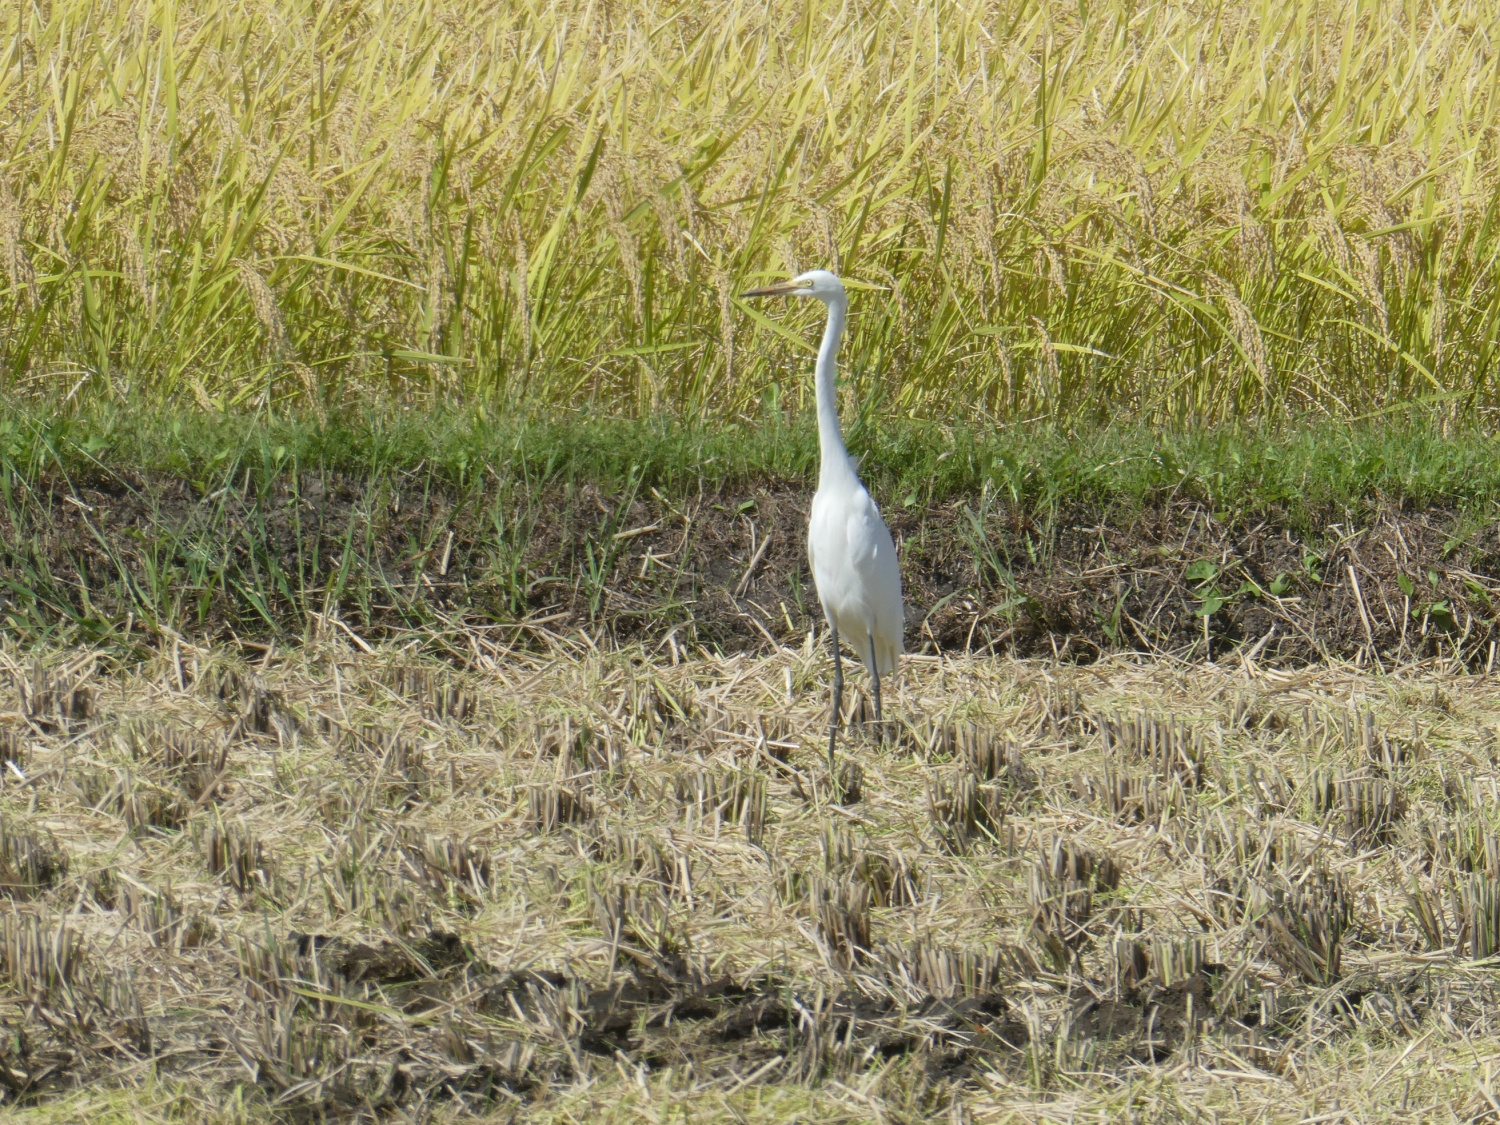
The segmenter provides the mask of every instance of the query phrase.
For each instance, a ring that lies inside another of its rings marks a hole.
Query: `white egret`
[[[823,301],[829,313],[816,364],[816,404],[821,460],[818,486],[813,498],[808,531],[808,553],[816,588],[829,625],[834,664],[833,705],[829,737],[829,767],[836,787],[835,752],[841,713],[843,681],[840,656],[840,635],[850,642],[870,674],[877,723],[881,720],[880,676],[894,672],[903,648],[903,610],[901,580],[893,540],[875,504],[862,483],[842,437],[835,392],[836,357],[846,321],[847,297],[842,281],[829,271],[813,270],[781,283],[744,293],[745,297],[784,296],[811,297]]]

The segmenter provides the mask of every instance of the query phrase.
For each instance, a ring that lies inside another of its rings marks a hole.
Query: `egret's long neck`
[[[838,476],[853,475],[854,469],[843,440],[838,414],[836,391],[836,358],[845,324],[847,302],[843,294],[827,300],[828,318],[817,359],[815,389],[821,456],[820,485]]]

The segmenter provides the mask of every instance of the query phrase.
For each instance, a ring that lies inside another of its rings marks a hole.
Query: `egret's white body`
[[[876,505],[862,484],[842,437],[836,402],[836,358],[846,320],[847,298],[843,284],[833,273],[817,270],[745,296],[791,295],[817,298],[827,306],[828,317],[816,364],[816,401],[821,459],[819,482],[812,504],[808,532],[809,559],[818,594],[830,628],[835,663],[834,698],[829,750],[831,767],[839,716],[842,676],[839,661],[839,638],[851,644],[871,676],[877,714],[880,718],[880,676],[894,672],[902,651],[904,619],[900,573],[893,541]]]
[[[827,620],[856,650],[872,678],[893,673],[902,650],[902,611],[900,578],[892,538],[868,492],[851,473],[847,480],[831,481],[825,466],[812,506],[809,524],[808,549],[815,583]]]

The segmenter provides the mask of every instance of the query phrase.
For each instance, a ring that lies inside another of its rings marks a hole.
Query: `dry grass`
[[[0,76],[0,357],[8,379],[58,398],[164,393],[211,408],[484,395],[493,405],[594,403],[641,416],[667,409],[718,416],[805,404],[805,323],[781,326],[733,298],[749,279],[797,267],[827,265],[891,288],[859,297],[848,353],[857,398],[940,419],[977,408],[998,417],[1202,419],[1312,411],[1349,415],[1422,400],[1490,404],[1496,341],[1496,9],[1481,1],[1191,4],[983,2],[890,5],[467,0],[369,5],[70,0],[5,8]]]
[[[497,1115],[497,1120],[642,1120],[680,1111],[705,1120],[970,1120],[1252,1120],[1477,1120],[1494,1111],[1495,1003],[1491,957],[1500,942],[1500,837],[1494,784],[1500,693],[1491,681],[1420,666],[1379,678],[1341,666],[1289,671],[1116,659],[1086,667],[972,659],[907,661],[883,740],[866,731],[849,743],[861,800],[837,807],[820,763],[826,660],[820,652],[670,661],[567,645],[522,654],[471,633],[461,658],[321,645],[253,660],[181,645],[130,669],[84,653],[8,652],[0,676],[0,973],[7,1038],[0,1064],[0,1098],[39,1120],[224,1120]]]

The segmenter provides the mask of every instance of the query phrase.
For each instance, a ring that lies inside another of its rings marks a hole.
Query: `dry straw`
[[[0,653],[0,739],[10,780],[0,789],[0,981],[30,1098],[83,1097],[71,1118],[94,1119],[117,1084],[134,1090],[148,1061],[173,1097],[213,1101],[238,1086],[243,1120],[362,1120],[360,1108],[459,1114],[513,1105],[516,1088],[593,1120],[651,1080],[654,1110],[700,1108],[707,1087],[746,1111],[723,1120],[785,1121],[792,1098],[824,1120],[898,1117],[917,1098],[943,1101],[947,1118],[1011,1120],[1045,1103],[1047,1116],[1116,1120],[1145,1100],[1233,1106],[1234,1116],[1317,1117],[1334,1100],[1356,1120],[1403,1120],[1401,1106],[1455,1105],[1470,1120],[1486,1106],[1466,1069],[1441,1064],[1500,1038],[1488,959],[1500,951],[1500,860],[1493,781],[1473,764],[1491,751],[1500,693],[1483,681],[1411,664],[1375,676],[1341,665],[1278,673],[1231,660],[1213,666],[1107,658],[1091,666],[953,657],[906,660],[882,739],[855,737],[863,799],[836,806],[820,763],[826,659],[814,652],[665,661],[558,639],[521,651],[472,633],[425,639],[464,655],[461,669],[404,641],[385,647],[328,642],[243,658],[181,642],[128,664],[64,652]],[[649,1065],[668,1056],[692,1077],[672,1084]]]

